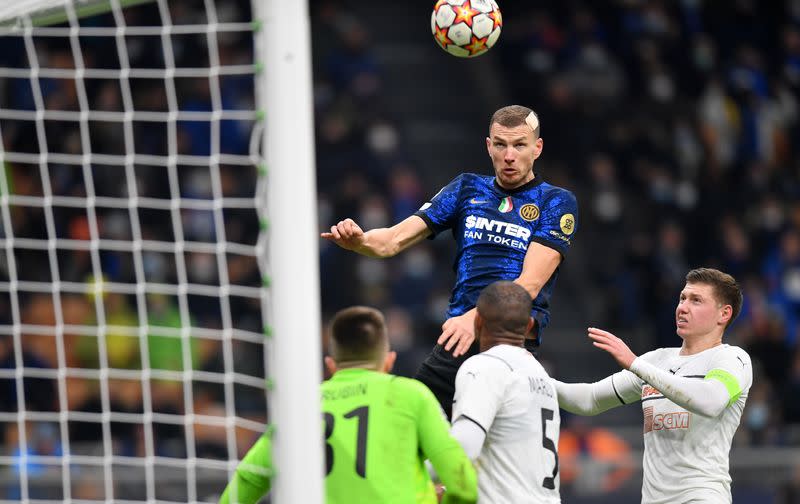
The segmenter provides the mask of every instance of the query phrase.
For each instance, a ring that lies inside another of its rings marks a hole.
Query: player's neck
[[[486,349],[482,349],[482,351],[486,351],[496,346],[503,345],[513,346],[515,347],[524,348],[524,341],[517,338],[509,338],[499,337],[494,339]]]
[[[337,370],[358,369],[376,371],[380,371],[380,365],[373,361],[363,360],[365,361],[351,361],[337,362]]]
[[[722,334],[711,333],[713,334],[705,335],[696,339],[690,338],[684,339],[679,355],[693,355],[704,351],[722,344]]]

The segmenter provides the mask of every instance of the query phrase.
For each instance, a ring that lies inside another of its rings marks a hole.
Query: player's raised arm
[[[609,332],[595,328],[589,328],[589,335],[594,345],[610,353],[621,366],[627,369],[658,390],[666,397],[687,410],[708,417],[716,417],[737,399],[743,388],[741,384],[746,382],[743,370],[748,369],[745,361],[738,362],[732,358],[710,372],[701,381],[695,377],[685,377],[672,374],[636,356],[621,339]]]
[[[559,405],[564,410],[577,415],[592,416],[622,405],[631,403],[639,399],[640,386],[637,386],[635,376],[627,372],[620,372],[593,383],[565,383],[554,379]]]
[[[330,232],[323,232],[320,236],[333,242],[344,249],[353,251],[365,256],[379,258],[391,257],[414,245],[429,236],[431,232],[424,220],[416,215],[412,215],[399,223],[389,228],[377,228],[365,232],[356,222],[349,218],[341,221],[331,227]]]

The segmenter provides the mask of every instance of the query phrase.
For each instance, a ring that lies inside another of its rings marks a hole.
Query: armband
[[[716,380],[722,383],[725,387],[729,396],[729,400],[726,406],[729,406],[734,403],[738,399],[742,392],[737,378],[729,372],[722,369],[713,369],[707,373],[704,378],[706,380]]]

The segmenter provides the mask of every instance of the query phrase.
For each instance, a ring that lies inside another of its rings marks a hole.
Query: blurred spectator
[[[577,494],[590,494],[600,495],[614,492],[632,476],[635,464],[628,443],[608,429],[591,425],[592,419],[575,415],[568,415],[568,422],[561,429],[558,448],[561,483],[565,491],[571,491]]]

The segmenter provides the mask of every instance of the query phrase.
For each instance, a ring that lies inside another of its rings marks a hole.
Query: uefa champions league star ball
[[[502,17],[497,3],[493,0],[438,0],[434,7],[431,18],[431,27],[434,38],[439,46],[452,55],[465,58],[475,57],[485,53],[494,45],[500,36],[502,25]]]

